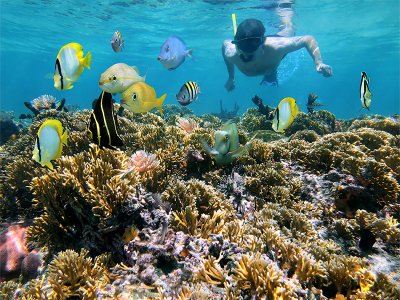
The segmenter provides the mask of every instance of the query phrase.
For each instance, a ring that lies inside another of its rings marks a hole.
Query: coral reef
[[[124,146],[121,150],[102,149],[90,143],[86,130],[89,111],[66,112],[53,109],[43,111],[35,117],[29,127],[22,128],[18,138],[8,141],[1,147],[0,206],[0,221],[27,220],[26,244],[20,240],[23,257],[14,251],[3,260],[7,241],[5,230],[1,236],[1,267],[17,260],[15,275],[3,279],[10,279],[21,274],[25,277],[18,282],[8,280],[0,283],[0,298],[45,299],[127,299],[135,298],[174,299],[398,299],[400,295],[400,224],[400,125],[398,117],[386,118],[377,117],[352,120],[336,120],[335,116],[324,110],[299,115],[284,135],[270,132],[270,121],[253,107],[238,120],[237,141],[246,145],[246,152],[229,164],[223,166],[216,163],[202,147],[202,142],[219,145],[215,133],[224,122],[214,115],[194,116],[190,110],[172,106],[166,108],[165,119],[151,113],[137,115],[125,110],[118,118]],[[69,144],[53,170],[42,168],[31,159],[35,136],[42,121],[48,118],[59,119],[70,134]],[[193,120],[197,125],[186,124],[184,120]]]

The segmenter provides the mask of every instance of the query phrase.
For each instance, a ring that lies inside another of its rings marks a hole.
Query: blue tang
[[[187,50],[185,44],[183,40],[177,36],[170,36],[166,40],[161,47],[160,52],[157,58],[163,66],[169,70],[173,70],[180,66],[185,60],[186,56],[191,57],[192,49]]]

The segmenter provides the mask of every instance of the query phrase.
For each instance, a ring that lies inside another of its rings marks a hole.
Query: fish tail
[[[157,109],[158,109],[161,115],[162,116],[163,116],[163,112],[162,107],[163,102],[164,102],[167,95],[168,94],[163,94],[162,96],[157,99],[158,105],[157,104]]]
[[[91,52],[88,52],[84,58],[83,60],[83,64],[87,69],[91,69],[90,68],[92,57]]]
[[[186,51],[186,56],[188,56],[191,60],[192,58],[193,49],[190,49]]]
[[[68,137],[67,130],[65,130],[61,137],[61,143],[67,145],[67,141]]]

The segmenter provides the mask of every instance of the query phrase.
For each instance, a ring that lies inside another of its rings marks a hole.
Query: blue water
[[[325,63],[332,66],[335,76],[326,78],[316,72],[311,58],[305,50],[291,54],[283,61],[281,71],[282,80],[279,87],[260,86],[261,77],[246,77],[236,69],[236,89],[230,93],[226,92],[224,85],[228,76],[221,54],[222,40],[233,38],[231,14],[236,12],[238,23],[247,18],[257,18],[263,21],[269,34],[278,32],[279,23],[273,1],[203,1],[185,0],[115,1],[33,0],[27,1],[1,1],[0,12],[1,19],[0,50],[0,96],[1,110],[14,110],[17,114],[29,112],[22,103],[44,94],[51,94],[58,99],[67,98],[67,104],[76,104],[83,108],[90,108],[93,99],[98,97],[101,91],[97,84],[100,74],[113,64],[119,62],[138,66],[142,73],[147,73],[146,82],[154,87],[159,95],[167,93],[166,104],[177,104],[175,95],[186,80],[197,81],[201,87],[202,93],[199,101],[188,106],[198,114],[218,111],[221,98],[226,108],[232,109],[236,101],[240,105],[240,114],[253,105],[251,98],[257,93],[267,104],[275,106],[283,98],[289,96],[294,97],[304,112],[308,93],[313,92],[319,95],[319,102],[339,118],[352,118],[365,111],[360,111],[359,88],[360,72],[365,70],[371,79],[370,86],[373,97],[370,113],[388,115],[400,112],[399,88],[400,76],[400,0],[372,1],[303,0],[295,2],[293,19],[297,35],[312,35],[317,39]],[[58,91],[53,86],[52,76],[56,56],[60,48],[70,42],[78,42],[83,45],[85,54],[89,50],[93,56],[91,70],[85,70],[72,90]],[[180,36],[193,51],[193,60],[188,59],[177,70],[167,71],[156,59],[161,45],[168,36],[173,34]],[[114,53],[110,45],[111,36],[115,30],[120,30],[126,43],[124,52]]]

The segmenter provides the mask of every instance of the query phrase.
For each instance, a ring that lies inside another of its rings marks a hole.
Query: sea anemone
[[[160,162],[156,159],[156,155],[154,154],[150,154],[145,151],[141,150],[139,150],[134,153],[131,157],[128,163],[129,169],[133,169],[132,168],[136,169],[139,173],[143,173],[153,169],[158,166]]]
[[[58,102],[55,97],[45,94],[46,95],[42,95],[32,100],[31,101],[31,105],[36,109],[40,111],[41,110],[46,110],[50,109],[55,108]]]
[[[194,130],[198,128],[198,124],[196,120],[191,119],[187,119],[179,117],[177,117],[176,121],[176,125],[183,129],[184,130],[188,133],[192,133]]]

